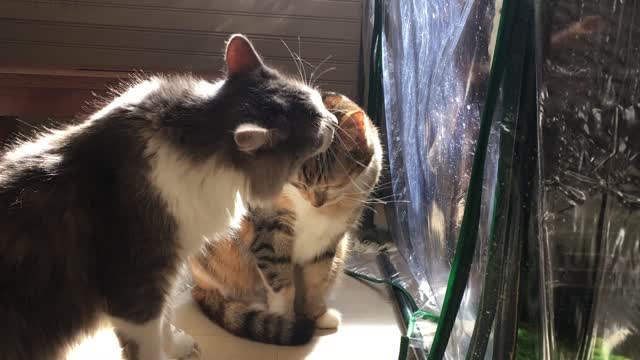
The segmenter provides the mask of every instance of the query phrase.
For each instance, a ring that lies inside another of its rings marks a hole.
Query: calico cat
[[[382,150],[377,130],[363,110],[345,96],[334,93],[324,93],[323,98],[326,107],[338,117],[339,126],[329,150],[305,162],[295,178],[271,206],[250,206],[246,216],[229,236],[206,245],[200,254],[189,261],[195,285],[192,290],[192,297],[209,318],[233,334],[263,342],[284,345],[306,344],[311,338],[315,328],[336,328],[340,322],[340,313],[326,307],[325,298],[342,269],[350,239],[353,235],[367,198],[375,187],[381,172]]]
[[[242,215],[238,200],[262,203],[274,199],[305,160],[326,149],[332,140],[336,119],[323,105],[320,93],[266,66],[250,42],[240,34],[228,39],[225,55],[227,74],[222,80],[213,83],[190,76],[156,77],[138,81],[108,104],[79,124],[46,134],[13,147],[0,160],[0,359],[25,360],[45,360],[59,358],[78,335],[93,329],[103,317],[109,319],[131,359],[156,360],[171,357],[198,356],[197,346],[189,336],[173,329],[163,316],[165,300],[174,280],[180,262],[199,249],[204,239],[228,231],[230,217]]]

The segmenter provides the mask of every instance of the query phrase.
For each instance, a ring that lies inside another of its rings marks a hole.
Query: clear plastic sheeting
[[[530,358],[562,359],[640,359],[640,2],[621,0],[545,0],[537,8],[539,95],[539,155],[540,167],[539,254],[542,321],[537,328],[539,354]]]
[[[384,87],[387,142],[394,200],[387,208],[391,229],[399,251],[406,261],[421,294],[433,293],[438,307],[442,306],[461,221],[482,108],[485,99],[498,14],[495,10],[501,3],[493,0],[460,1],[456,0],[414,0],[410,1],[391,1],[387,3],[383,49]],[[447,359],[464,359],[476,316],[485,267],[485,257],[497,164],[497,146],[500,134],[496,127],[492,132],[485,172],[482,213],[478,244],[469,282],[447,350]],[[421,296],[419,306],[428,307],[429,296]]]

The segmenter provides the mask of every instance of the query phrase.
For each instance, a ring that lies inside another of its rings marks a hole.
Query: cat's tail
[[[233,334],[245,338],[269,344],[284,345],[300,345],[308,343],[312,338],[315,328],[315,322],[309,319],[299,318],[294,319],[251,307],[244,303],[233,299],[226,298],[218,291],[214,289],[204,289],[196,285],[192,290],[193,299],[208,318]]]

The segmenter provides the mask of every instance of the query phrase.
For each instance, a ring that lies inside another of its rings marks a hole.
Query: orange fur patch
[[[245,217],[242,219],[238,236],[239,236],[241,242],[247,246],[250,246],[254,239],[256,235],[255,228],[254,224]]]

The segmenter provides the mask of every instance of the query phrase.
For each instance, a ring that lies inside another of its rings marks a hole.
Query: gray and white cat
[[[181,261],[200,248],[204,239],[226,231],[232,217],[237,216],[236,194],[246,201],[266,202],[274,198],[306,159],[327,149],[332,139],[336,118],[326,110],[317,91],[286,77],[265,65],[249,41],[241,35],[233,35],[227,43],[226,56],[227,73],[225,78],[213,83],[192,77],[155,77],[138,81],[104,107],[77,125],[45,134],[11,148],[0,160],[0,339],[0,359],[27,360],[59,358],[78,335],[93,330],[104,317],[111,321],[129,358],[152,360],[197,355],[197,346],[188,335],[174,330],[164,318],[167,296]]]

